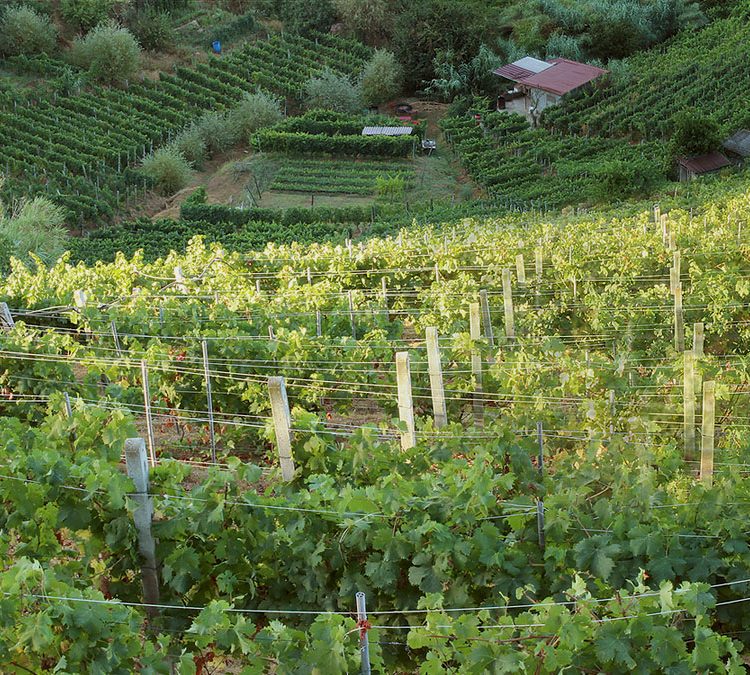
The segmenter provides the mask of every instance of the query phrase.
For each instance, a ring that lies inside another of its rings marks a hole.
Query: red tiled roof
[[[558,58],[549,60],[553,66],[539,73],[533,74],[519,82],[524,85],[533,88],[540,89],[558,95],[563,95],[599,77],[609,71],[593,66],[566,59]]]
[[[683,157],[678,159],[679,163],[689,171],[696,174],[703,174],[719,170],[726,167],[731,166],[731,162],[719,151],[714,151],[708,154],[692,157]]]

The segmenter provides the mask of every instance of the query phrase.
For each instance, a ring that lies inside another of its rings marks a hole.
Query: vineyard
[[[66,208],[76,220],[91,221],[112,218],[116,209],[130,206],[149,187],[145,178],[133,168],[149,153],[206,112],[232,109],[251,88],[260,88],[285,96],[292,102],[299,99],[305,78],[327,67],[352,76],[364,65],[367,50],[331,36],[320,36],[318,43],[300,36],[284,35],[241,47],[225,58],[214,58],[193,68],[177,67],[174,75],[162,74],[158,82],[132,83],[126,91],[100,87],[81,92],[40,94],[40,100],[18,100],[9,94],[0,98],[0,133],[7,139],[0,150],[0,164],[7,178],[3,192],[6,198],[37,195],[46,195]]]
[[[442,121],[443,130],[454,153],[474,180],[485,188],[491,196],[519,204],[530,204],[545,208],[557,208],[573,204],[611,200],[621,196],[643,195],[665,181],[666,156],[663,146],[656,142],[633,145],[621,139],[570,135],[566,136],[556,135],[545,129],[532,129],[522,117],[505,113],[490,113],[483,115],[481,126],[473,116],[449,117]],[[628,167],[628,195],[617,195],[607,190],[604,174],[613,164]]]
[[[99,85],[70,63],[79,30],[60,18],[76,3],[35,1],[43,15],[18,11],[61,52],[1,50],[0,113],[0,621],[0,674],[256,674],[745,673],[750,665],[750,385],[750,195],[746,170],[676,185],[672,139],[674,113],[692,107],[714,119],[717,135],[746,125],[750,4],[694,4],[673,5],[642,0],[631,8],[673,38],[640,54],[594,0],[602,23],[559,32],[585,15],[578,3],[407,3],[385,22],[367,2],[365,14],[347,13],[356,3],[160,1],[161,12],[128,14],[115,2],[108,18],[182,37],[172,53],[149,52],[136,76],[118,87]],[[538,128],[519,116],[495,111],[494,62],[529,48],[523,25],[538,22],[527,36],[559,48],[636,54],[607,64],[609,76],[543,113]],[[363,135],[371,127],[402,127],[409,135]],[[44,236],[62,241],[54,254],[37,245]],[[613,45],[587,44],[582,36],[609,35]],[[13,14],[1,8],[0,33]],[[613,16],[629,3],[606,3]],[[56,204],[65,211],[55,232]]]
[[[502,662],[507,672],[642,669],[744,672],[740,653],[748,624],[747,469],[747,310],[746,247],[747,195],[727,195],[694,212],[677,209],[553,219],[525,214],[405,228],[397,235],[352,245],[277,245],[244,255],[195,238],[185,251],[148,263],[139,255],[93,266],[60,263],[38,270],[17,264],[0,289],[11,315],[1,342],[3,500],[6,614],[4,671],[64,667],[71,671],[194,668],[196,663],[296,672],[302,666],[347,673],[357,669],[365,636],[373,671],[484,672]],[[139,496],[120,464],[126,439],[141,437],[149,459],[156,573],[137,554]],[[158,602],[144,600],[139,579],[158,579]],[[366,595],[368,620],[356,622],[355,593]]]

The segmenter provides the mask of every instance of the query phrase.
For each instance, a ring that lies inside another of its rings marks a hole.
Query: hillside
[[[688,128],[713,148],[748,120],[740,100],[747,81],[747,3],[507,2],[327,3],[159,0],[102,5],[115,25],[73,26],[78,0],[34,1],[34,11],[54,26],[45,54],[7,54],[0,61],[0,167],[4,166],[0,226],[0,664],[1,673],[560,673],[745,673],[750,662],[750,570],[748,453],[750,314],[750,181],[741,161],[719,173],[678,184],[673,170]],[[481,74],[490,45],[497,59],[563,44],[588,60],[605,59],[611,73],[533,119],[495,110],[498,81]],[[144,50],[129,81],[103,82],[71,59],[79,40],[100,30],[148,37],[144,20],[172,36],[172,46]],[[419,19],[427,15],[456,49],[427,63]],[[435,83],[449,64],[457,78],[449,96]],[[580,23],[583,12],[608,21]],[[392,25],[374,10],[391,9]]]

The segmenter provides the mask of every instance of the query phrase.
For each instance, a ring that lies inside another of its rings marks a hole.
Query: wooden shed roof
[[[682,157],[678,159],[679,164],[691,172],[698,175],[708,173],[719,170],[726,167],[731,166],[731,162],[719,151],[715,151],[702,155],[691,157]]]

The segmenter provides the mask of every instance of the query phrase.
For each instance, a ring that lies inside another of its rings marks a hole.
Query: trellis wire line
[[[586,598],[573,601],[547,602],[524,605],[512,605],[466,608],[450,608],[401,610],[368,611],[368,614],[377,615],[397,614],[395,615],[451,612],[504,610],[521,608],[532,609],[539,607],[584,605],[588,602],[600,604],[617,600],[623,601],[658,596],[659,591],[622,597],[613,597],[604,599]],[[165,610],[202,611],[209,606],[176,605],[156,603],[144,603],[93,598],[79,598],[47,594],[17,593],[2,591],[5,597],[20,597],[67,602],[75,602],[123,607],[138,607]],[[300,615],[314,616],[335,615],[351,616],[357,613],[348,611],[287,609],[253,609],[229,607],[217,609],[227,613],[252,614]],[[658,616],[686,612],[683,608],[639,615],[593,619],[591,621],[598,623],[632,619],[641,616]],[[448,629],[454,626],[430,626],[409,625],[405,626],[371,626],[378,629]],[[543,626],[546,624],[499,624],[482,626],[478,628],[518,628]],[[727,601],[717,602],[715,607],[750,601],[750,596]],[[739,581],[708,586],[714,588],[750,582],[748,579]],[[678,587],[673,593],[679,594],[682,590]]]

